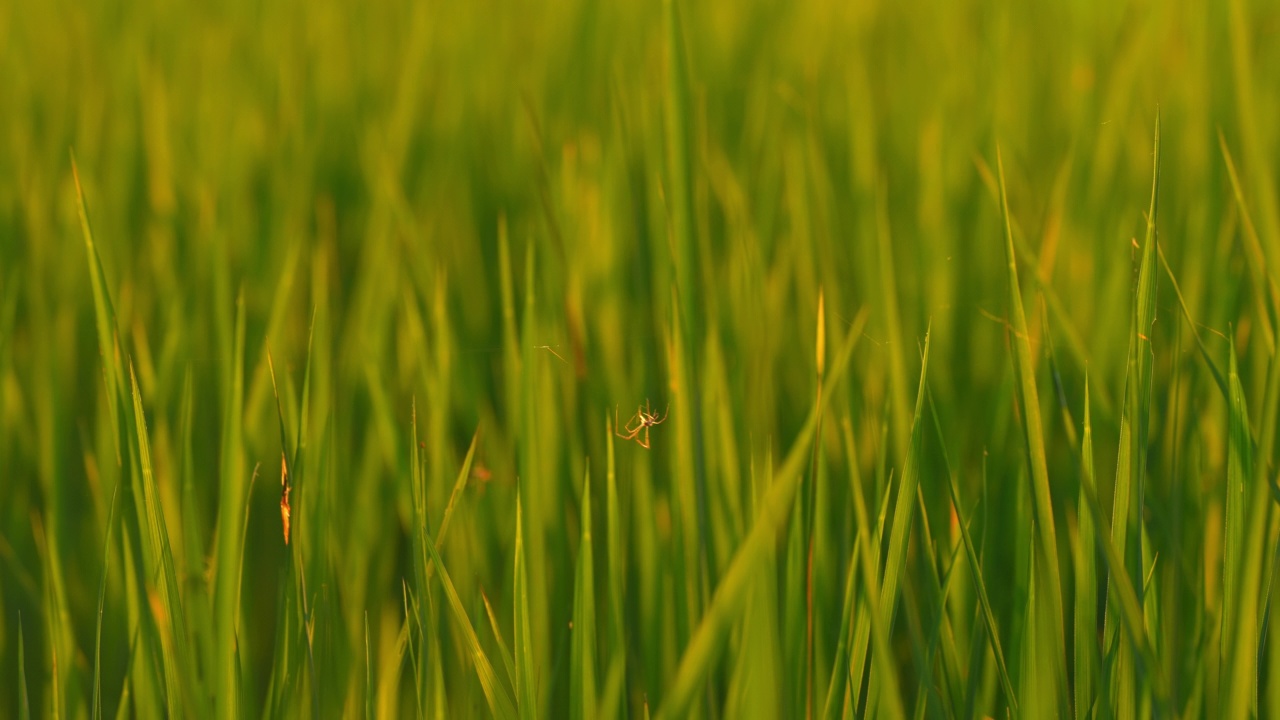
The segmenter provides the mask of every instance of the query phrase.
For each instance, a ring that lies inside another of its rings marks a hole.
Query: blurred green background
[[[1238,673],[1257,682],[1249,713],[1280,713],[1280,642],[1265,636],[1279,519],[1260,479],[1273,480],[1275,300],[1265,289],[1280,250],[1276,168],[1280,166],[1280,6],[1273,2],[487,2],[74,2],[0,3],[0,715],[83,716],[116,714],[390,716],[499,714],[473,667],[479,647],[522,716],[638,716],[668,699],[700,622],[725,622],[683,715],[787,717],[867,712],[863,676],[836,677],[852,624],[869,622],[852,489],[864,493],[880,549],[909,456],[921,484],[889,647],[904,708],[943,717],[1010,713],[975,591],[982,577],[1022,710],[1090,713],[1079,702],[1071,593],[1092,568],[1101,630],[1108,565],[1078,537],[1086,371],[1099,496],[1110,513],[1124,423],[1134,294],[1151,196],[1153,127],[1161,127],[1156,297],[1145,497],[1140,503],[1145,621],[1159,666],[1103,665],[1099,693],[1130,672],[1136,708],[1192,716],[1235,715],[1226,683]],[[1058,530],[1067,617],[1058,686],[1041,684],[1033,626],[1031,475],[1014,362],[996,147],[1001,149]],[[799,436],[805,463],[799,501],[723,614],[711,598],[746,542],[769,480]],[[1229,454],[1251,452],[1247,486],[1260,507],[1248,604],[1223,581],[1223,534]],[[825,335],[827,375],[850,330],[860,339],[815,433],[801,434],[817,390],[815,330]],[[443,561],[480,644],[472,647],[439,582],[414,566],[452,504]],[[114,314],[120,375],[104,364],[92,286],[96,248]],[[1258,622],[1250,666],[1227,664],[1222,616],[1237,607]],[[1231,404],[1215,382],[1235,348],[1250,442],[1231,444]],[[644,401],[670,414],[645,449],[610,432]],[[518,494],[528,574],[528,645],[519,646],[514,571]],[[277,478],[282,433],[293,472],[294,542],[282,544]],[[930,355],[922,438],[911,440],[926,328]],[[139,437],[148,441],[160,517],[146,512]],[[161,518],[179,597],[161,591],[169,570],[148,539]],[[88,253],[78,214],[73,152],[95,243]],[[580,644],[581,592],[597,617],[598,639]],[[957,517],[980,542],[981,568],[966,563]],[[514,676],[532,667],[532,706]],[[99,674],[95,651],[104,572]]]

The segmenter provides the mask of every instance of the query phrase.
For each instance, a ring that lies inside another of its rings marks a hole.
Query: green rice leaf
[[[173,559],[170,540],[153,471],[148,433],[137,379],[131,364],[129,371],[133,398],[134,448],[139,466],[145,517],[140,519],[140,524],[145,530],[151,561],[160,577],[160,597],[168,623],[157,620],[157,624],[169,626],[162,628],[162,633],[169,711],[174,717],[187,713],[195,691],[186,620]]]
[[[438,578],[443,588],[463,643],[472,661],[490,711],[494,717],[501,719],[516,717],[515,705],[500,682],[487,655],[481,645],[463,604],[445,568],[434,542],[428,540],[425,544],[431,560],[438,569]]]
[[[537,696],[537,673],[530,626],[528,575],[525,558],[522,501],[517,496],[514,582],[515,594],[515,657],[516,691],[519,708],[520,720],[534,720],[538,717]]]
[[[1075,654],[1074,672],[1075,686],[1075,711],[1077,720],[1091,717],[1094,707],[1100,659],[1099,655],[1097,615],[1097,583],[1095,531],[1092,514],[1088,507],[1087,493],[1096,493],[1092,426],[1091,422],[1088,379],[1086,375],[1083,427],[1081,487],[1077,504],[1077,525],[1076,540],[1073,544],[1075,563]]]
[[[596,716],[596,639],[595,598],[591,523],[590,478],[588,469],[584,480],[581,517],[582,528],[576,575],[570,669],[571,695],[571,720],[590,720]]]
[[[1040,650],[1042,660],[1036,664],[1043,672],[1055,674],[1059,692],[1066,691],[1065,648],[1061,594],[1062,585],[1057,552],[1057,539],[1043,430],[1029,333],[1020,289],[1002,156],[997,151],[997,158],[1002,216],[1004,228],[1008,286],[1008,305],[1010,314],[1014,364],[1023,423],[1024,436],[1030,463],[1036,539],[1035,544],[1040,572],[1033,581],[1040,584],[1036,595],[1041,598],[1048,612],[1047,622],[1054,628],[1049,640],[1052,644]]]
[[[119,485],[113,490],[106,528],[106,535],[103,545],[103,571],[99,586],[97,609],[97,619],[95,631],[95,638],[92,703],[90,717],[94,720],[101,718],[101,650],[102,628],[107,586],[107,575],[111,553],[111,531],[114,525],[117,498],[119,493]]]

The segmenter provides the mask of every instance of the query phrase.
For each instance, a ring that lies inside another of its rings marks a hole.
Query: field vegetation
[[[326,0],[202,3],[0,2],[0,715],[7,717],[849,718],[1274,717],[1280,714],[1280,638],[1273,631],[1280,520],[1280,92],[1280,6],[1270,0],[1081,2],[427,2]]]

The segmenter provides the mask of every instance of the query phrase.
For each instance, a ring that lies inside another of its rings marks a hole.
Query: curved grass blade
[[[1199,327],[1192,317],[1175,276],[1165,256],[1161,247],[1157,246],[1157,253],[1168,277],[1186,321],[1191,330],[1201,355],[1209,369],[1215,383],[1223,394],[1223,397],[1229,400],[1229,392],[1227,384],[1220,370],[1212,358],[1199,332]]]
[[[85,246],[95,310],[96,330],[103,364],[108,404],[112,422],[112,430],[116,443],[116,465],[122,464],[124,455],[124,435],[120,413],[124,388],[120,348],[115,310],[109,293],[104,269],[93,237],[83,190],[73,151],[70,158],[73,178],[76,190],[78,215]]]
[[[512,687],[515,683],[514,661],[508,646],[501,634],[498,619],[486,594],[482,592],[482,600],[494,639],[498,646],[507,680]]]
[[[424,544],[431,560],[438,569],[438,577],[444,590],[464,645],[471,657],[491,714],[496,718],[503,719],[516,717],[515,707],[505,688],[501,684],[487,655],[481,645],[463,604],[445,568],[435,543],[428,538],[424,538]]]
[[[1263,248],[1251,213],[1247,204],[1234,160],[1226,143],[1225,137],[1219,127],[1218,137],[1220,151],[1223,157],[1236,203],[1243,225],[1242,237],[1257,293],[1259,308],[1258,317],[1264,324],[1264,332],[1274,353],[1275,347],[1274,328],[1280,308],[1280,289],[1277,285],[1273,261],[1269,262]]]
[[[459,499],[469,480],[480,433],[480,428],[478,425],[456,479],[435,537],[437,547],[443,546]]]
[[[997,149],[997,160],[1001,210],[1004,228],[1008,286],[1008,301],[1012,324],[1013,355],[1024,425],[1024,436],[1030,461],[1037,549],[1042,559],[1036,566],[1042,568],[1041,585],[1036,595],[1046,600],[1053,625],[1052,646],[1042,649],[1059,684],[1059,693],[1066,690],[1065,649],[1060,577],[1056,533],[1039,401],[1035,380],[1033,359],[1018,277],[1002,156]]]

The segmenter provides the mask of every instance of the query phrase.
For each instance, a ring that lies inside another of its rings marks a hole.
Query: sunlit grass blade
[[[416,643],[410,643],[409,650],[414,669],[413,684],[419,714],[425,717],[429,700],[431,681],[427,660],[431,650],[431,636],[435,621],[430,607],[430,573],[433,566],[428,546],[431,542],[428,528],[426,474],[420,451],[417,405],[415,399],[411,405],[410,473],[411,495],[413,505],[411,539],[413,544],[414,594],[405,587],[404,592],[406,598],[416,594],[416,603],[405,601],[407,622],[412,619],[411,627],[417,628]]]
[[[106,535],[103,546],[103,569],[99,587],[97,607],[97,619],[95,633],[92,703],[90,716],[92,720],[98,720],[101,716],[101,650],[102,628],[107,587],[107,576],[111,552],[111,531],[113,527],[119,490],[118,486],[113,492],[106,527]]]
[[[1043,672],[1055,674],[1059,693],[1066,692],[1065,648],[1061,594],[1062,585],[1057,552],[1057,539],[1039,399],[1034,372],[1034,364],[1019,282],[1002,156],[997,150],[997,160],[1007,268],[1008,304],[1012,326],[1011,339],[1024,434],[1030,464],[1036,537],[1035,546],[1040,558],[1041,586],[1037,594],[1047,607],[1054,630],[1048,641],[1053,643],[1041,649],[1044,659]]]
[[[1254,480],[1253,442],[1244,392],[1238,371],[1235,347],[1231,345],[1228,379],[1230,390],[1227,471],[1225,494],[1225,548],[1221,624],[1221,655],[1219,693],[1220,716],[1226,718],[1247,717],[1257,712],[1257,655],[1259,584],[1261,572],[1262,540],[1268,515],[1272,505],[1263,486]]]
[[[245,311],[242,295],[237,301],[233,347],[231,351],[231,382],[223,401],[224,411],[221,444],[221,479],[218,498],[217,552],[215,564],[214,635],[216,646],[214,664],[215,707],[219,717],[229,720],[238,716],[239,708],[235,639],[239,615],[241,567],[244,546],[241,525],[247,499],[243,463],[243,411]]]
[[[1192,317],[1175,276],[1166,259],[1162,248],[1157,245],[1157,253],[1175,294],[1184,317],[1192,332],[1202,358],[1209,369],[1215,383],[1222,393],[1224,398],[1229,398],[1229,393],[1226,381],[1204,342],[1199,332],[1199,327]]]
[[[590,476],[588,468],[583,487],[581,519],[582,526],[575,586],[573,632],[570,668],[570,715],[573,720],[589,720],[596,716],[596,638],[595,599],[591,525]]]
[[[808,447],[817,424],[817,405],[815,405],[784,461],[757,514],[756,522],[734,556],[715,591],[707,610],[681,658],[673,680],[658,714],[659,718],[676,718],[684,716],[721,650],[724,637],[745,601],[749,584],[769,545],[774,541],[775,533],[789,514],[807,461]],[[829,394],[843,374],[865,324],[865,313],[860,313],[844,342],[832,367],[825,390]]]
[[[1154,134],[1152,191],[1134,296],[1127,362],[1126,386],[1111,528],[1112,539],[1136,594],[1139,607],[1143,606],[1141,579],[1144,575],[1142,523],[1147,465],[1153,355],[1151,337],[1156,311],[1156,218],[1159,183],[1160,151],[1160,121],[1157,115]],[[1115,712],[1122,718],[1132,717],[1137,711],[1139,686],[1136,666],[1129,647],[1121,643],[1114,615],[1119,608],[1112,607],[1113,596],[1109,596],[1107,616],[1104,626],[1104,653],[1114,653],[1109,674]]]
[[[116,442],[116,464],[123,463],[123,434],[120,415],[121,396],[124,391],[124,381],[121,364],[121,354],[116,316],[99,253],[93,237],[86,204],[74,153],[71,157],[72,174],[76,190],[78,214],[88,262],[89,273],[94,301],[96,328],[103,367],[106,393],[111,416],[112,428]]]
[[[482,592],[482,600],[494,639],[498,647],[508,684],[514,687],[515,683],[515,673],[513,656],[501,633],[498,618],[487,596]]]
[[[1040,273],[1043,263],[1039,253],[1030,246],[1016,219],[1009,217],[1016,254],[1021,258],[1023,265],[1034,269],[1030,274],[1030,279],[1043,298],[1046,312],[1062,333],[1069,354],[1082,369],[1092,365],[1090,352],[1064,301],[1049,279]],[[977,157],[975,161],[989,193],[997,204],[1002,201],[999,180],[982,157]],[[1096,389],[1104,416],[1114,420],[1115,409],[1112,401],[1104,388]]]
[[[606,489],[607,551],[610,615],[610,642],[612,656],[609,681],[605,688],[611,687],[614,673],[618,674],[618,690],[619,706],[615,707],[607,702],[602,702],[600,710],[603,714],[625,717],[626,711],[625,694],[627,659],[626,633],[623,600],[625,596],[624,581],[626,570],[622,540],[624,531],[622,525],[616,475],[614,439],[615,435],[611,417],[605,417],[607,457]],[[607,691],[601,700],[606,700],[610,697]]]
[[[537,698],[537,675],[532,646],[528,594],[528,572],[526,566],[523,536],[523,519],[522,502],[518,496],[516,512],[516,533],[514,555],[515,655],[516,689],[520,720],[534,720],[538,717]]]
[[[1086,492],[1096,492],[1093,445],[1088,380],[1086,375],[1083,423],[1081,487],[1077,504],[1077,525],[1076,539],[1073,545],[1075,561],[1074,673],[1075,687],[1075,715],[1078,720],[1092,717],[1100,661],[1098,641],[1095,527],[1092,514],[1087,506]]]
[[[891,425],[894,453],[904,455],[909,452],[910,428],[907,415],[909,406],[906,362],[903,351],[902,324],[898,298],[888,206],[887,188],[880,187],[876,195],[876,228],[880,290],[885,310],[885,331],[888,337],[889,388]]]
[[[151,563],[160,577],[160,597],[168,627],[162,627],[170,713],[176,715],[199,711],[188,703],[194,703],[197,689],[194,683],[193,660],[189,653],[188,630],[171,549],[170,539],[160,502],[159,491],[153,470],[149,440],[140,391],[132,366],[130,366],[130,380],[132,385],[134,430],[134,448],[139,467],[145,517],[139,519],[141,525],[145,528],[150,551]]]
[[[438,569],[437,576],[443,588],[463,643],[472,661],[490,711],[494,717],[501,719],[516,717],[515,707],[505,688],[501,684],[488,657],[480,643],[462,602],[445,568],[434,543],[426,538],[425,546],[431,560]]]
[[[477,427],[455,481],[434,539],[437,548],[443,546],[458,502],[471,476],[471,471],[480,435],[480,428]]]
[[[808,477],[804,483],[806,487],[802,499],[803,507],[801,528],[803,534],[805,558],[804,567],[805,626],[804,639],[804,705],[806,717],[813,717],[815,701],[814,697],[816,682],[814,639],[815,549],[814,535],[817,522],[818,487],[822,455],[821,440],[823,433],[823,422],[822,390],[825,365],[825,314],[823,293],[820,288],[818,294],[815,351],[816,379],[815,400],[818,404],[817,413],[818,419],[814,437]]]
[[[1264,332],[1273,351],[1276,347],[1275,327],[1280,309],[1280,289],[1277,285],[1275,263],[1280,262],[1280,258],[1268,258],[1264,250],[1251,213],[1247,203],[1234,160],[1220,128],[1218,134],[1219,146],[1228,174],[1235,202],[1243,224],[1242,240],[1255,286],[1255,297],[1257,301],[1257,315],[1264,328]]]

